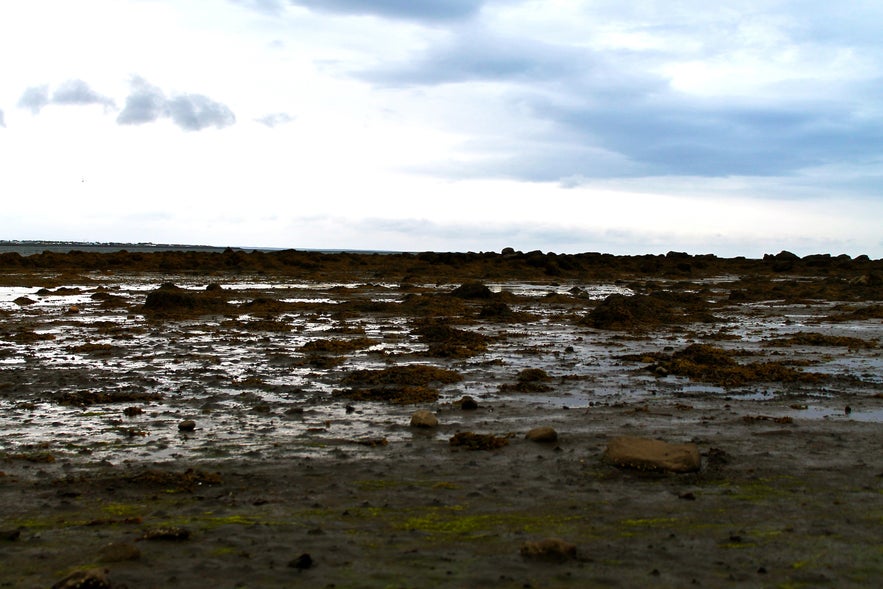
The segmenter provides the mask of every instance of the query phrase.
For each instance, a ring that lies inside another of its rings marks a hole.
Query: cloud
[[[440,45],[428,48],[424,53],[408,62],[390,65],[362,72],[357,75],[367,81],[386,86],[435,85],[476,81],[523,81],[532,83],[559,79],[578,74],[587,67],[591,67],[592,56],[583,51],[536,41],[496,36],[484,30],[471,28]]]
[[[157,87],[150,84],[142,78],[136,76],[130,81],[131,90],[124,107],[117,118],[117,123],[125,125],[137,125],[155,121],[165,114],[166,99],[164,93]]]
[[[230,0],[235,4],[241,5],[253,10],[275,16],[282,13],[283,9],[283,5],[281,0]]]
[[[5,124],[4,113],[2,109],[0,109],[0,127],[4,127],[6,126]]]
[[[58,86],[50,96],[49,85],[34,86],[26,89],[18,101],[18,107],[29,109],[33,114],[37,114],[46,106],[51,104],[62,105],[87,105],[98,104],[104,106],[107,110],[115,107],[114,101],[110,98],[96,92],[84,81],[77,79],[71,79]]]
[[[257,119],[255,121],[271,128],[293,122],[296,118],[284,112],[282,113],[273,113]]]
[[[78,79],[74,79],[62,83],[55,91],[52,96],[51,102],[55,104],[72,105],[83,105],[98,104],[102,105],[106,108],[114,108],[115,104],[113,100],[96,92],[84,81]]]
[[[190,131],[197,131],[212,126],[220,129],[232,125],[236,121],[235,116],[229,108],[202,95],[194,94],[185,94],[174,98],[167,102],[167,108],[172,121],[182,129]]]
[[[303,6],[312,10],[319,11],[361,15],[367,15],[423,22],[440,22],[466,19],[474,15],[479,11],[486,0],[375,0],[368,2],[361,0],[291,0],[292,4]]]
[[[163,91],[140,77],[134,77],[131,82],[131,90],[124,107],[117,118],[117,123],[124,125],[137,125],[154,122],[161,118],[170,117],[172,122],[184,130],[197,131],[212,126],[220,129],[235,124],[235,114],[225,105],[198,94],[183,94],[167,99]]]
[[[25,90],[19,100],[18,107],[29,109],[34,114],[38,114],[43,107],[49,104],[49,89],[48,85],[30,87]]]
[[[856,160],[883,160],[883,120],[874,116],[883,78],[864,56],[804,39],[801,26],[779,24],[779,20],[729,19],[721,15],[651,13],[630,15],[624,22],[618,5],[601,3],[591,21],[586,19],[586,42],[544,34],[508,36],[498,25],[470,22],[451,27],[450,34],[403,60],[351,73],[354,77],[386,89],[400,89],[443,105],[471,104],[469,96],[490,97],[495,107],[492,124],[443,110],[436,118],[470,138],[460,144],[459,156],[436,165],[436,174],[445,177],[507,177],[533,181],[559,181],[572,186],[576,179],[648,176],[671,176],[790,175],[806,168]],[[703,28],[710,23],[718,24],[718,35],[710,38]],[[683,64],[702,63],[695,72]],[[482,96],[476,88],[494,88]]]

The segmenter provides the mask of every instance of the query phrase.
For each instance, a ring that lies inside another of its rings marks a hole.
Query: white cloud
[[[18,195],[0,230],[34,238],[52,238],[51,231],[97,239],[129,232],[137,240],[394,249],[640,249],[745,252],[803,247],[883,254],[880,231],[869,219],[879,218],[883,157],[883,65],[878,28],[883,9],[870,2],[854,3],[848,11],[828,3],[745,0],[712,6],[695,0],[667,2],[459,0],[455,2],[234,0],[222,3],[116,0],[82,2],[0,3],[0,53],[12,56],[0,81],[0,105],[19,105],[0,112],[5,142],[0,143],[0,193]]]

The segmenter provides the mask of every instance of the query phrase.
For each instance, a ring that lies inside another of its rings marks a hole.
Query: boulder
[[[604,459],[615,466],[643,470],[669,471],[679,473],[698,471],[702,465],[698,447],[693,443],[680,444],[674,444],[658,440],[627,436],[613,438],[609,443],[604,454]]]
[[[411,416],[410,425],[411,427],[420,428],[432,428],[437,426],[439,422],[436,416],[432,412],[425,410],[418,410]]]
[[[527,432],[525,438],[531,441],[541,443],[553,443],[558,441],[558,435],[555,429],[546,426],[534,428]]]

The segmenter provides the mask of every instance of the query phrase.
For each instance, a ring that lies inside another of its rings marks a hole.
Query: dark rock
[[[470,396],[464,396],[459,400],[455,403],[463,410],[474,410],[478,409],[479,405],[475,399]]]
[[[196,422],[193,420],[184,420],[178,424],[178,430],[184,432],[193,432],[196,428]]]
[[[488,450],[497,449],[508,445],[508,438],[489,434],[476,434],[472,432],[459,432],[449,439],[449,445],[453,447],[464,447],[470,450]]]
[[[577,553],[577,546],[558,538],[547,538],[536,542],[526,542],[521,546],[520,551],[521,556],[529,559],[556,562],[563,562],[575,558]]]
[[[298,569],[299,570],[305,570],[310,568],[313,566],[314,562],[312,558],[308,553],[304,553],[288,563],[289,567]]]

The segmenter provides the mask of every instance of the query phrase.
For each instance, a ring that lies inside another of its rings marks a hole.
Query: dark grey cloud
[[[52,95],[51,102],[55,104],[72,105],[85,105],[98,104],[102,105],[106,108],[112,108],[116,106],[113,100],[96,92],[84,81],[77,79],[73,79],[63,83],[56,89]]]
[[[211,127],[222,128],[235,124],[235,114],[225,105],[198,94],[182,94],[168,99],[162,90],[139,77],[134,77],[131,82],[131,90],[124,107],[117,118],[117,123],[125,125],[137,125],[154,122],[161,118],[169,117],[179,127],[188,131],[196,131]]]
[[[511,129],[462,129],[475,139],[462,147],[462,162],[440,162],[435,170],[441,175],[459,177],[493,176],[542,181],[660,175],[680,176],[787,175],[804,168],[863,159],[883,159],[883,122],[866,114],[883,90],[883,81],[856,83],[827,99],[822,84],[809,78],[802,89],[778,87],[779,95],[704,98],[675,91],[653,65],[667,62],[669,56],[646,51],[593,50],[586,48],[495,36],[470,22],[442,42],[402,62],[353,73],[356,77],[380,87],[422,87],[426,93],[450,84],[494,83],[500,87],[498,108],[513,119]]]
[[[212,126],[220,129],[234,124],[236,120],[232,111],[226,106],[202,95],[194,94],[186,94],[172,98],[167,103],[168,113],[174,123],[184,130],[193,131],[201,130]]]
[[[29,109],[34,114],[39,113],[42,108],[49,104],[49,89],[48,85],[30,87],[25,90],[19,100],[18,107]]]
[[[373,0],[369,1],[361,0],[290,0],[292,4],[303,6],[316,11],[361,15],[367,15],[424,22],[440,22],[466,19],[476,14],[487,0]]]
[[[790,174],[800,169],[835,162],[883,156],[883,122],[865,120],[847,104],[815,104],[811,102],[762,106],[728,101],[702,102],[669,95],[643,96],[636,102],[622,96],[620,100],[563,107],[549,104],[537,104],[535,110],[536,116],[570,132],[575,142],[595,145],[628,158],[643,174],[709,176],[752,175],[757,176]],[[598,176],[590,171],[575,168],[574,173]]]
[[[294,121],[295,117],[283,112],[281,113],[273,113],[254,120],[257,122],[271,128],[289,123]]]

